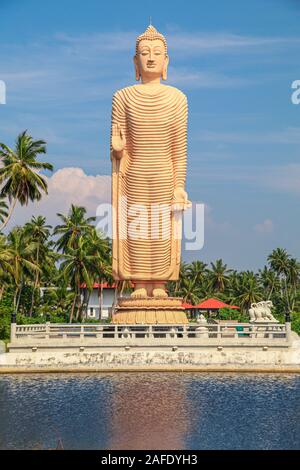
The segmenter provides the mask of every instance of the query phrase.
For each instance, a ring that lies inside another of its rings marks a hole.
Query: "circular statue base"
[[[188,323],[185,311],[182,306],[182,298],[156,298],[148,297],[139,299],[129,298],[119,298],[115,313],[112,319],[112,323],[117,324],[184,324]]]

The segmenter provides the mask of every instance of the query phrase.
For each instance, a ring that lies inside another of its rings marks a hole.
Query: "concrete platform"
[[[108,372],[131,371],[182,371],[217,372],[263,372],[300,373],[300,339],[293,341],[289,348],[251,347],[223,347],[179,348],[175,347],[171,348],[155,349],[132,348],[128,346],[123,349],[113,350],[96,350],[84,348],[78,351],[49,351],[11,352],[0,355],[0,373],[24,373],[57,372]]]

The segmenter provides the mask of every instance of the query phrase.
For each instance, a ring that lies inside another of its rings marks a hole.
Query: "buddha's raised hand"
[[[182,211],[187,209],[191,207],[192,203],[188,200],[188,197],[186,191],[182,188],[175,188],[173,196],[172,206],[172,211]]]
[[[124,132],[119,124],[114,124],[112,127],[112,147],[117,157],[121,158],[123,155],[123,150],[125,149],[126,143],[126,138]]]

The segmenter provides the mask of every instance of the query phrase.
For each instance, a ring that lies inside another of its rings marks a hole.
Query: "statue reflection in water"
[[[189,425],[192,421],[191,415],[193,407],[186,396],[186,380],[179,380],[178,374],[165,372],[156,374],[155,382],[151,373],[141,378],[141,374],[134,375],[120,374],[114,381],[113,393],[110,406],[110,429],[108,429],[108,437],[107,448],[111,450],[124,449],[130,450],[134,449],[159,450],[168,449],[172,450],[186,448],[186,439],[189,432]]]

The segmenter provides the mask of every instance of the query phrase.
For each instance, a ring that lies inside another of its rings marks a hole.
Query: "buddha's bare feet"
[[[168,296],[167,292],[163,289],[165,288],[154,288],[152,292],[153,297],[158,298],[167,298]]]
[[[131,294],[131,298],[135,298],[135,299],[139,298],[143,298],[147,297],[147,290],[145,288],[141,287],[136,289]]]

